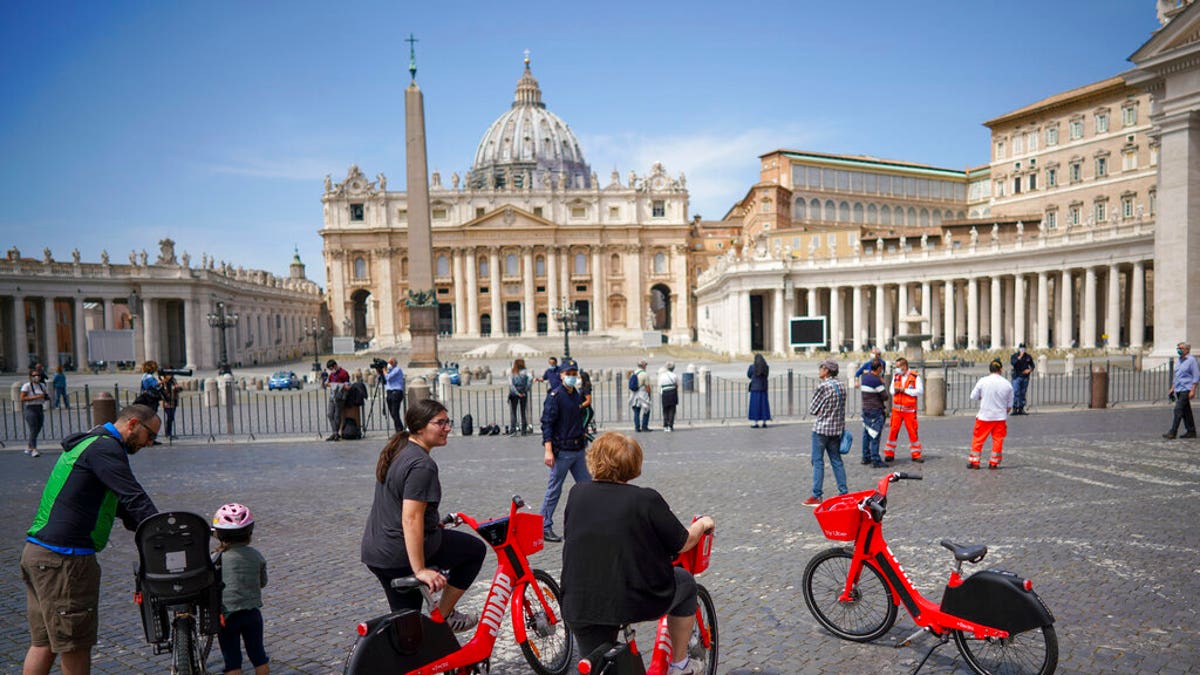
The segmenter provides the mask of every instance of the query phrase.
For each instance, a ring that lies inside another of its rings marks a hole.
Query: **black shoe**
[[[915,463],[924,463],[924,460],[925,461],[923,457],[914,457],[910,460]]]
[[[967,468],[972,470],[976,470],[980,469],[980,464],[975,462],[968,462],[967,467]]]
[[[543,532],[543,538],[545,542],[555,543],[559,543],[563,541],[562,537],[558,535],[550,528],[546,528]]]
[[[894,456],[892,457],[885,457],[884,460],[885,462],[890,463],[894,462]]]
[[[872,460],[863,458],[861,461],[862,466],[863,465],[867,465],[872,463]]]
[[[877,461],[872,463],[872,468],[888,468],[887,464],[881,461]]]
[[[1177,435],[1173,432],[1168,432],[1161,435],[1165,439],[1175,439]]]
[[[1198,437],[1195,431],[1191,431],[1181,435],[1179,438],[1186,439],[1194,439]]]
[[[340,436],[336,433],[331,435],[324,440],[328,441],[338,441],[340,440]]]
[[[1001,466],[997,463],[989,463],[988,468],[990,470],[999,470]]]

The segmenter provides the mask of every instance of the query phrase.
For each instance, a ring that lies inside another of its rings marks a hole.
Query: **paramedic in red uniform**
[[[892,387],[893,403],[889,436],[885,446],[884,461],[893,462],[901,424],[906,428],[909,437],[912,461],[920,463],[924,461],[922,455],[922,446],[918,435],[917,400],[923,393],[923,382],[920,374],[913,370],[909,369],[907,360],[901,356],[895,363]]]

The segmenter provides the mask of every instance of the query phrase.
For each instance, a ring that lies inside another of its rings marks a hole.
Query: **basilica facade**
[[[640,340],[645,331],[655,331],[675,343],[692,340],[688,252],[688,194],[684,175],[672,176],[657,162],[645,174],[612,172],[605,181],[592,171],[572,130],[542,102],[542,92],[527,59],[511,105],[484,133],[469,171],[445,179],[436,172],[431,176],[429,194],[439,334],[462,337],[521,337],[556,333],[555,310],[574,307],[579,331]],[[389,190],[383,172],[371,179],[354,165],[340,182],[327,177],[322,198],[324,259],[330,315],[336,332],[382,347],[408,342],[407,193]]]

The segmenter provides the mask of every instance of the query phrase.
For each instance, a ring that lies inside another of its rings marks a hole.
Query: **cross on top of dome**
[[[534,106],[544,109],[545,105],[542,101],[540,88],[536,79],[532,76],[530,66],[530,52],[527,48],[524,52],[524,72],[517,85],[514,100],[513,107],[526,106]]]

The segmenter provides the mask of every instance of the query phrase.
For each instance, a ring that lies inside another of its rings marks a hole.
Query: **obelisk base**
[[[409,313],[410,323],[409,330],[411,337],[411,354],[408,369],[429,368],[436,368],[440,365],[438,357],[437,344],[437,307],[409,307]]]

